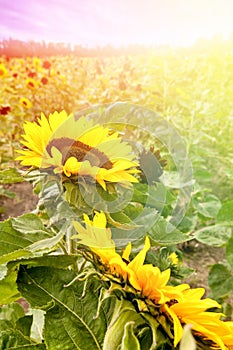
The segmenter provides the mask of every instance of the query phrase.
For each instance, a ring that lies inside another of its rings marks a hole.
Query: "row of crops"
[[[36,57],[14,58],[0,57],[0,155],[1,159],[0,178],[0,189],[1,211],[4,212],[4,199],[11,196],[10,187],[13,183],[28,181],[33,184],[34,191],[40,198],[39,204],[34,212],[1,222],[0,250],[1,272],[0,286],[1,304],[7,304],[2,314],[7,315],[11,307],[18,321],[25,316],[14,302],[21,296],[25,297],[34,308],[31,317],[41,321],[45,316],[45,337],[34,331],[33,338],[37,341],[27,343],[24,336],[14,333],[14,345],[37,346],[42,349],[59,349],[59,342],[55,343],[53,326],[56,318],[70,311],[68,306],[63,310],[59,305],[66,305],[69,288],[75,288],[70,266],[74,266],[74,271],[99,291],[101,283],[93,281],[80,262],[75,255],[78,244],[67,243],[60,231],[71,228],[63,220],[62,215],[68,215],[61,203],[57,202],[58,194],[47,178],[41,186],[37,169],[27,173],[27,167],[16,159],[19,155],[25,122],[31,122],[32,131],[43,126],[41,111],[52,124],[53,118],[66,118],[64,112],[77,116],[64,133],[63,141],[71,138],[73,125],[84,116],[96,123],[115,125],[120,135],[125,134],[137,156],[140,165],[145,168],[143,174],[134,173],[139,183],[133,184],[133,194],[126,208],[119,212],[107,215],[106,219],[112,230],[127,230],[132,234],[131,221],[146,226],[146,221],[159,211],[160,217],[153,227],[148,229],[153,254],[148,254],[145,262],[159,267],[161,271],[171,269],[171,283],[174,287],[187,280],[193,271],[188,265],[191,257],[186,261],[185,250],[194,242],[206,247],[206,251],[220,251],[221,260],[209,265],[203,285],[209,292],[209,296],[220,302],[226,320],[232,319],[231,301],[233,294],[233,238],[232,234],[233,212],[233,111],[233,51],[223,46],[210,52],[190,50],[172,49],[168,52],[133,56],[82,58],[73,55],[42,58]],[[117,345],[120,349],[152,349],[152,343],[146,343],[143,332],[149,339],[156,334],[157,349],[172,349],[191,350],[184,342],[188,339],[193,349],[207,349],[210,344],[194,334],[195,342],[188,328],[184,334],[183,343],[179,344],[176,326],[171,326],[171,320],[163,321],[169,326],[164,326],[156,310],[157,327],[146,317],[147,326],[133,318],[136,326],[126,325]],[[66,192],[65,199],[80,216],[80,210],[90,210],[90,205],[83,204],[80,197],[83,192],[89,193],[90,189],[86,183],[82,184],[83,190],[77,190],[77,173],[64,160],[61,168],[68,180],[61,179]],[[47,267],[61,269],[56,276],[69,287],[64,291],[65,299],[60,295],[52,301],[29,286],[35,282],[34,288],[53,291],[49,281],[44,281],[40,273],[48,273],[52,280],[52,270],[45,271]],[[93,349],[110,349],[111,340],[107,340],[106,326],[93,325],[93,330],[102,340],[94,341]],[[115,200],[116,191],[121,196],[123,191],[101,181],[98,192],[106,200]],[[88,253],[83,251],[82,259],[91,263],[100,274],[106,274],[95,261],[107,258],[97,252],[97,260],[94,249]],[[87,294],[87,303],[97,304],[101,325],[103,321],[100,310],[103,306],[108,318],[112,307],[99,297],[98,302],[93,295]],[[114,298],[122,293],[126,309],[131,307],[132,289],[116,287]],[[17,237],[28,233],[33,248],[23,244],[16,249]],[[136,251],[145,244],[141,251],[149,250],[148,244],[137,232],[139,239],[132,251],[136,260]],[[48,310],[61,297],[61,303],[46,316],[42,313],[36,314],[35,309]],[[82,318],[75,305],[73,313],[63,316],[70,328],[74,326],[69,318],[75,314]],[[159,169],[157,174],[151,174],[151,155],[156,158]],[[82,282],[77,291],[79,300],[85,295],[86,285]],[[68,255],[58,261],[53,255],[59,248]],[[85,219],[86,227],[95,225],[97,214],[92,212],[93,222]],[[80,238],[83,233],[79,220],[76,226]],[[136,221],[145,209],[145,221]],[[224,349],[219,339],[209,338],[218,344],[219,348]],[[8,344],[4,349],[10,348],[9,334],[4,333]],[[22,334],[27,334],[19,328],[25,326],[24,321],[17,326]],[[57,203],[56,212],[51,214],[51,206]],[[176,335],[173,343],[168,328]],[[61,343],[64,349],[67,340],[65,335]],[[87,319],[88,328],[92,328],[92,320]],[[187,151],[188,157],[184,166],[179,163],[184,161]],[[16,327],[10,315],[11,328]],[[147,303],[142,299],[149,311],[153,313]],[[181,219],[172,220],[172,214]],[[117,270],[124,280],[122,270]],[[168,221],[171,229],[166,231]],[[39,268],[32,272],[31,266]],[[56,166],[56,177],[60,168]],[[225,343],[229,350],[231,343]],[[84,341],[82,349],[87,349]],[[104,279],[104,291],[107,283]],[[71,345],[67,345],[67,349],[72,349]],[[140,141],[145,149],[141,149]],[[38,237],[33,236],[38,231]]]
[[[222,199],[228,199],[230,194],[228,188],[232,179],[232,141],[231,137],[232,123],[232,53],[223,51],[210,54],[187,54],[171,51],[170,55],[165,56],[108,57],[99,59],[70,57],[54,57],[44,60],[37,58],[14,59],[6,60],[2,58],[0,67],[1,85],[1,99],[0,103],[2,147],[12,145],[12,141],[17,141],[22,129],[23,120],[32,120],[40,115],[42,110],[46,115],[56,110],[60,111],[64,109],[69,113],[94,104],[104,104],[119,101],[125,101],[147,107],[159,113],[175,126],[181,135],[185,137],[196,174],[201,181],[205,181]]]

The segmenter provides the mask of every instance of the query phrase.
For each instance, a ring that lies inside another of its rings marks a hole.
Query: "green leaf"
[[[12,226],[15,230],[21,233],[28,235],[48,234],[48,232],[44,226],[43,222],[40,219],[37,215],[30,213],[22,215],[16,218],[12,218],[11,220]]]
[[[31,257],[44,254],[49,252],[56,248],[66,232],[62,230],[55,235],[50,231],[45,228],[41,220],[34,214],[26,214],[17,218],[13,218],[9,219],[4,222],[0,223],[0,265],[14,260]]]
[[[152,343],[150,348],[148,349],[152,350],[156,349],[156,345],[158,345],[158,330],[159,324],[156,319],[157,318],[153,317],[150,313],[142,313],[142,317],[146,319],[150,326],[151,331],[152,335]]]
[[[193,234],[194,238],[200,242],[206,244],[210,246],[219,247],[223,246],[228,241],[232,234],[232,227],[229,226],[231,225],[223,224],[217,224],[213,226],[208,226],[200,229]]]
[[[134,333],[133,326],[134,328],[134,322],[132,321],[128,322],[127,322],[124,327],[124,332],[121,344],[121,346],[120,350],[140,350],[140,344],[137,338]]]
[[[210,181],[213,176],[213,174],[212,174],[208,171],[204,169],[196,169],[194,172],[195,179],[199,180],[197,181],[199,182]]]
[[[16,168],[11,168],[7,169],[0,171],[0,183],[3,184],[11,184],[20,182],[24,182],[25,181],[23,177],[21,176]]]
[[[15,219],[9,219],[4,222],[0,222],[0,264],[19,258],[23,257],[27,257],[31,255],[29,246],[34,243],[49,237],[52,235],[46,231],[41,229],[43,225],[39,218],[33,214],[27,214]]]
[[[5,305],[1,306],[0,311],[0,319],[3,320],[7,320],[11,322],[11,323],[15,323],[18,319],[24,316],[24,311],[21,305],[20,304],[15,302],[8,305]]]
[[[221,264],[216,264],[212,266],[212,267],[209,274],[208,281],[210,287],[213,294],[214,298],[219,298],[226,297],[233,289],[233,272],[228,270],[228,269],[225,265]]]
[[[159,183],[155,185],[150,185],[138,183],[134,184],[134,192],[132,200],[132,202],[138,202],[144,205],[145,205],[156,208],[158,210],[162,210],[165,204],[170,204],[172,203],[174,199],[171,195],[167,190],[163,184]]]
[[[75,277],[74,272],[46,267],[39,267],[27,269],[22,267],[19,274],[18,281],[19,290],[34,308],[49,309],[45,316],[45,321],[44,334],[46,345],[48,350],[81,349],[102,349],[102,345],[107,326],[107,312],[108,308],[107,304],[100,306],[98,316],[96,317],[98,306],[98,301],[101,285],[97,280],[88,280],[87,283],[79,281],[66,288],[63,286],[68,284]]]
[[[1,265],[0,266],[0,280],[1,280],[6,276],[8,271],[7,264],[6,263]]]
[[[130,239],[139,241],[138,240],[142,238],[143,238],[145,233],[153,226],[154,222],[158,219],[159,215],[156,209],[147,207],[145,207],[142,211],[136,218],[132,220],[131,227],[134,225],[134,229],[124,229],[113,227],[115,228],[111,229],[112,234],[112,238],[113,238],[117,246],[120,246],[125,247],[129,241]]]
[[[204,201],[201,201],[197,198],[193,198],[193,205],[196,210],[202,215],[209,218],[216,218],[217,215],[222,205],[220,200],[215,196],[211,194],[207,195],[209,196],[206,196]]]
[[[0,305],[7,304],[8,304],[20,298],[20,294],[17,288],[16,280],[17,278],[17,271],[15,270],[11,270],[4,279],[0,281]]]
[[[0,332],[0,350],[6,350],[4,349],[15,350],[45,350],[46,348],[44,344],[36,344],[31,341],[26,337],[19,331],[14,329],[14,328],[7,329],[9,330],[1,331]]]
[[[14,195],[16,194],[2,187],[0,187],[0,196],[3,196],[9,198],[15,198],[16,195]]]
[[[58,234],[52,237],[39,240],[40,241],[35,242],[28,247],[31,252],[35,252],[48,253],[54,249],[62,239],[65,234],[65,231],[61,230],[58,233]]]
[[[148,231],[148,235],[155,241],[155,243],[162,245],[172,245],[188,241],[193,238],[186,234],[185,234],[180,231],[167,221],[164,218],[160,217],[153,227]]]
[[[195,228],[197,223],[198,217],[197,215],[191,215],[189,216],[185,216],[179,224],[177,228],[181,231],[185,233],[187,233],[193,231]]]
[[[77,262],[77,256],[75,256],[56,254],[58,255],[53,255],[37,257],[33,258],[25,259],[20,260],[20,265],[26,265],[31,267],[36,266],[42,266],[55,267],[61,269],[66,269],[70,266]],[[9,263],[9,266],[18,266],[19,262],[12,262],[14,263]]]
[[[140,325],[141,326],[146,323],[140,315],[135,309],[133,305],[130,301],[122,299],[118,300],[116,298],[114,311],[111,320],[104,338],[103,350],[114,350],[119,348],[122,344],[125,331],[124,327],[128,322],[132,322],[136,327]]]
[[[224,202],[221,208],[218,213],[217,217],[217,221],[223,222],[221,221],[229,222],[233,222],[233,200],[230,201],[228,201]]]
[[[29,315],[22,317],[18,319],[16,323],[16,327],[24,336],[29,337],[30,337],[32,321],[33,321],[33,317],[32,315]]]
[[[231,268],[233,272],[233,237],[231,237],[228,242],[226,246],[226,258],[228,262],[231,267]]]
[[[32,320],[32,316],[25,316],[23,309],[18,303],[11,303],[13,304],[3,306],[0,312],[0,316],[5,320],[0,320],[0,349],[4,350],[7,349],[19,349],[17,350],[26,349],[30,350],[37,349],[45,349],[45,346],[42,344],[36,344],[35,339],[31,340],[30,337]]]

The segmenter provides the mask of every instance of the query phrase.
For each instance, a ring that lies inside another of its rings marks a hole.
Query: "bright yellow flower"
[[[20,101],[20,103],[24,108],[28,109],[32,107],[32,104],[27,98],[21,97],[19,103]]]
[[[8,75],[8,71],[4,64],[2,63],[0,63],[0,78],[3,78],[7,76]]]
[[[106,190],[106,182],[138,182],[134,175],[139,172],[136,168],[139,164],[133,160],[132,149],[127,143],[122,141],[117,132],[111,132],[111,130],[100,125],[94,126],[92,121],[88,121],[83,117],[77,120],[73,115],[68,118],[65,111],[59,114],[60,118],[55,126],[50,124],[57,119],[57,112],[49,116],[47,121],[43,114],[37,123],[26,123],[24,128],[25,132],[23,144],[28,150],[19,151],[23,155],[17,158],[21,160],[23,165],[29,165],[44,168],[53,167],[55,173],[63,173],[68,177],[73,175],[86,176],[94,179]]]
[[[220,317],[223,315],[220,313],[205,311],[211,308],[219,308],[221,307],[216,301],[209,298],[201,299],[206,291],[202,288],[198,288],[196,289],[188,289],[183,291],[182,298],[168,303],[163,306],[164,311],[170,316],[174,324],[174,347],[178,344],[181,339],[183,332],[182,324],[192,324],[192,329],[197,334],[205,339],[209,339],[221,349],[223,350],[227,349],[224,343],[229,345],[233,344],[233,330],[232,323],[220,321]]]
[[[111,237],[111,232],[109,228],[106,228],[106,218],[104,213],[96,213],[94,217],[93,222],[89,220],[88,216],[84,214],[84,218],[86,229],[78,222],[74,222],[74,226],[79,235],[72,236],[79,239],[79,242],[90,247],[93,252],[98,255],[101,261],[106,267],[109,273],[122,278],[126,282],[127,280],[134,289],[140,292],[144,296],[148,298],[157,304],[164,303],[172,299],[180,297],[183,290],[189,288],[189,287],[186,283],[176,287],[166,286],[170,278],[170,270],[168,270],[161,272],[158,267],[155,267],[150,264],[144,265],[145,258],[147,253],[150,248],[150,241],[148,237],[146,237],[144,246],[131,262],[129,258],[131,251],[131,243],[128,244],[121,257],[115,250],[115,245]]]
[[[144,247],[135,257],[131,262],[129,258],[131,251],[131,244],[129,243],[121,256],[115,250],[115,245],[111,238],[110,228],[106,228],[106,218],[104,213],[96,213],[92,222],[85,214],[84,219],[86,225],[86,229],[80,224],[76,222],[74,225],[78,233],[72,238],[78,238],[82,244],[88,245],[93,252],[99,256],[100,260],[105,267],[106,273],[118,278],[127,283],[134,288],[136,294],[139,292],[145,297],[153,301],[158,306],[160,303],[160,312],[165,313],[173,321],[174,335],[174,346],[176,347],[183,335],[183,325],[190,324],[194,333],[197,336],[213,342],[213,348],[225,350],[233,348],[233,322],[224,322],[220,320],[222,313],[211,312],[205,311],[211,308],[221,307],[217,302],[209,298],[201,299],[206,291],[202,288],[190,289],[189,284],[183,284],[176,286],[171,286],[167,285],[170,278],[170,269],[161,272],[159,268],[148,264],[144,264],[145,257],[150,247],[150,242],[148,237],[146,237]]]
[[[129,258],[131,251],[131,243],[128,244],[121,257],[116,251],[114,242],[111,239],[111,232],[109,228],[106,228],[106,219],[104,213],[96,213],[92,223],[86,215],[84,215],[84,219],[86,226],[86,230],[82,225],[77,222],[74,222],[74,226],[78,233],[79,234],[72,237],[74,238],[78,238],[80,243],[84,244],[90,247],[93,252],[98,255],[101,261],[106,266],[107,272],[121,278],[124,282],[128,282],[133,288],[144,296],[149,298],[157,304],[166,302],[179,296],[183,290],[189,288],[188,284],[175,287],[167,286],[167,283],[170,277],[170,269],[162,272],[158,268],[148,264],[144,265],[145,258],[147,253],[150,248],[150,241],[148,237],[146,237],[144,246],[131,262]]]
[[[111,250],[111,255],[115,250],[115,245],[111,237],[111,233],[110,228],[106,228],[106,215],[102,212],[95,212],[94,218],[92,222],[85,213],[84,215],[84,221],[86,228],[85,228],[78,222],[72,222],[75,228],[78,233],[79,234],[72,237],[74,238],[78,238],[80,243],[85,245],[89,247],[93,250],[99,249],[103,249],[103,252]],[[109,260],[103,256],[104,263]]]
[[[41,67],[41,59],[38,57],[33,57],[33,65],[37,68]]]
[[[127,264],[123,261],[121,256],[115,251],[115,244],[111,237],[111,233],[110,228],[106,228],[106,217],[104,213],[100,213],[96,212],[92,222],[85,213],[84,215],[84,220],[86,229],[78,222],[73,222],[74,226],[79,235],[75,235],[71,238],[78,238],[80,243],[88,246],[100,259],[102,263],[106,266],[110,273],[115,276],[120,277],[125,281],[126,281],[128,274],[127,272],[128,270]]]
[[[160,271],[160,269],[150,264],[146,264],[141,266],[137,271],[136,276],[137,276],[138,284],[140,285],[140,289],[143,295],[147,297],[151,300],[156,304],[162,304],[176,298],[179,298],[185,289],[189,288],[189,285],[185,284],[182,284],[176,287],[167,285],[170,278],[170,268],[164,271]]]
[[[37,81],[31,78],[27,78],[25,82],[25,84],[29,89],[34,90],[38,88],[39,84]]]
[[[174,252],[172,252],[169,256],[170,259],[173,265],[178,265],[179,261],[177,254]]]
[[[24,124],[24,128],[25,134],[22,136],[24,140],[20,142],[28,149],[18,151],[18,153],[23,154],[16,159],[21,160],[21,164],[27,166],[34,166],[38,168],[42,166],[43,156],[46,150],[46,147],[52,135],[57,128],[69,117],[64,110],[60,113],[56,112],[49,115],[48,120],[42,112],[41,117],[35,122],[28,122],[28,121]]]

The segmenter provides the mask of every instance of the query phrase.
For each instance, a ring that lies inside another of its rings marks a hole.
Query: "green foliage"
[[[233,289],[233,273],[232,271],[228,269],[228,267],[222,264],[215,264],[211,269],[209,275],[209,284],[214,297],[217,298],[226,297]]]
[[[16,303],[12,303],[12,304],[1,307],[0,320],[0,350],[10,349],[14,349],[18,350],[25,349],[31,350],[36,349],[41,349],[39,350],[45,349],[45,345],[40,342],[37,343],[34,339],[30,339],[31,328],[32,322],[32,316],[25,316],[23,309],[20,305]]]
[[[197,212],[205,217],[210,218],[216,218],[220,208],[221,208],[221,201],[216,196],[209,194],[204,199],[204,201],[199,201],[198,198],[193,197],[193,205]]]
[[[223,202],[222,206],[219,211],[217,217],[218,222],[233,222],[233,200],[229,201]]]
[[[25,181],[25,180],[16,168],[8,168],[10,169],[1,170],[0,173],[0,184],[10,184],[17,183]]]
[[[123,350],[140,350],[140,344],[136,336],[135,335],[133,330],[134,322],[127,322],[124,327],[124,332],[120,349]]]
[[[217,224],[209,226],[204,227],[200,229],[195,232],[194,237],[200,242],[206,244],[210,246],[220,247],[226,244],[232,234],[232,225],[217,223]]]
[[[90,348],[90,346],[94,349],[101,349],[107,325],[106,313],[108,312],[108,304],[100,308],[97,316],[98,298],[101,286],[99,282],[94,280],[88,281],[86,288],[86,293],[83,291],[84,287],[84,282],[78,282],[69,287],[63,288],[74,278],[74,273],[70,271],[66,271],[48,267],[29,268],[21,268],[18,279],[18,286],[21,293],[30,303],[32,307],[40,308],[46,310],[45,321],[44,336],[47,349],[61,349],[80,348],[84,350]]]
[[[85,266],[75,242],[70,243],[69,238],[72,234],[71,223],[74,219],[81,221],[83,212],[93,215],[93,202],[96,209],[106,211],[113,204],[115,211],[108,215],[107,219],[120,250],[132,237],[134,253],[148,234],[154,247],[147,255],[146,262],[159,266],[162,270],[171,269],[172,283],[177,283],[191,273],[192,269],[182,266],[182,254],[177,245],[193,239],[210,247],[225,248],[226,260],[211,267],[208,281],[212,295],[220,301],[232,295],[233,285],[233,247],[232,228],[233,218],[232,183],[233,179],[232,164],[232,92],[233,88],[232,57],[230,50],[222,47],[218,51],[204,54],[192,51],[175,50],[170,55],[127,57],[106,57],[102,60],[71,57],[55,57],[51,62],[51,70],[47,71],[39,64],[40,70],[32,60],[4,62],[9,70],[9,76],[1,80],[0,106],[8,103],[12,111],[2,118],[1,140],[0,145],[2,166],[4,170],[0,170],[0,197],[14,198],[14,194],[6,186],[24,181],[19,171],[14,167],[6,168],[7,162],[12,161],[24,121],[37,118],[42,110],[46,115],[55,110],[65,109],[69,112],[82,111],[78,115],[91,113],[96,122],[113,123],[134,146],[144,170],[139,177],[140,182],[127,189],[108,186],[108,192],[99,187],[93,192],[90,183],[80,183],[62,182],[61,188],[48,176],[41,182],[37,171],[33,171],[26,177],[34,183],[34,190],[40,197],[38,215],[30,213],[0,223],[0,305],[5,305],[0,308],[0,349],[51,349],[58,349],[155,350],[173,350],[171,326],[165,316],[159,318],[155,310],[153,316],[148,312],[143,312],[139,302],[131,299],[132,295],[118,286],[114,292],[109,290],[109,284],[95,275],[89,262]],[[36,93],[26,88],[24,82],[29,70],[34,70],[38,81],[44,75],[50,83],[46,85],[39,84]],[[200,346],[194,340],[189,327],[186,327],[178,350],[193,350]],[[31,304],[27,314],[15,301],[23,296]],[[26,96],[33,104],[28,110],[19,104],[19,96]],[[191,166],[187,162],[184,144],[186,144],[192,163],[195,184],[193,187]],[[172,252],[176,252],[179,259],[178,265],[173,264],[169,257]],[[17,84],[13,75],[16,65],[20,78]],[[96,103],[109,106],[82,109]],[[148,151],[155,148],[156,162]],[[143,108],[118,102],[117,101],[128,101]],[[122,207],[116,202],[119,198],[127,205]],[[82,192],[86,195],[87,202],[83,200]],[[209,348],[201,343],[200,349]],[[180,163],[186,165],[179,170]],[[191,198],[189,210],[186,206]],[[152,111],[162,114],[161,118]]]

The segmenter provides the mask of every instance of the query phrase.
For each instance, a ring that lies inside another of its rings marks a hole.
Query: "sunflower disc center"
[[[47,145],[46,149],[50,156],[52,156],[51,151],[52,147],[56,148],[61,152],[62,156],[62,166],[70,157],[74,157],[80,162],[88,160],[91,166],[96,166],[100,168],[104,168],[108,170],[112,168],[113,164],[106,155],[102,152],[95,148],[85,144],[80,141],[76,141],[69,138],[64,137],[60,138],[54,139]]]

